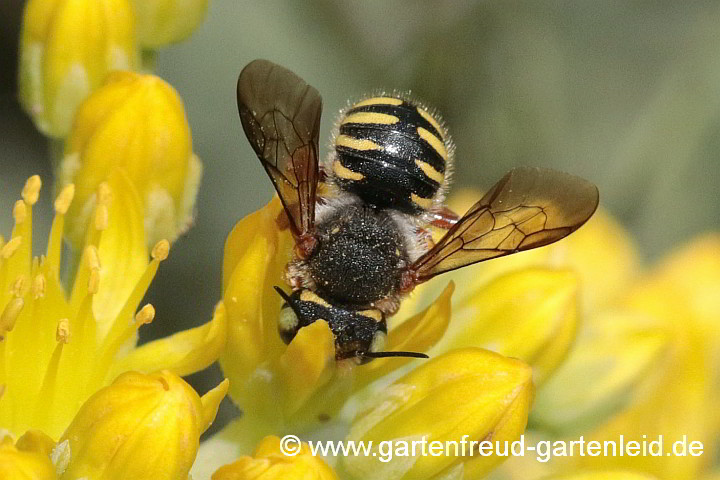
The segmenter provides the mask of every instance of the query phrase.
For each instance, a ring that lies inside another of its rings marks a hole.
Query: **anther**
[[[27,210],[25,202],[21,200],[19,200],[15,203],[12,214],[16,225],[23,223],[27,216]]]
[[[95,212],[95,229],[102,231],[107,229],[109,215],[107,205],[98,203]]]
[[[170,247],[168,240],[164,239],[156,243],[151,252],[152,258],[161,261],[165,260],[168,256]]]
[[[155,311],[154,307],[150,304],[146,304],[135,316],[135,320],[138,327],[147,324],[151,323],[154,319],[155,315]]]
[[[100,262],[97,248],[93,245],[89,245],[86,249],[86,254],[87,264],[90,269],[100,269]]]
[[[8,302],[0,316],[0,335],[1,335],[12,330],[18,317],[24,306],[24,299],[17,297],[15,297]]]
[[[88,280],[88,293],[93,295],[96,294],[99,288],[100,276],[99,269],[91,269]]]
[[[22,196],[26,203],[30,205],[34,205],[37,202],[42,184],[40,177],[37,175],[32,175],[26,182],[24,187],[22,191]]]
[[[100,263],[97,248],[93,245],[91,245],[86,248],[86,254],[87,264],[90,271],[88,281],[88,293],[93,294],[97,293],[99,287],[100,277]]]
[[[69,319],[65,318],[58,321],[56,332],[56,342],[65,344],[69,343],[70,338]]]
[[[97,201],[97,205],[109,205],[112,199],[112,193],[110,188],[107,182],[103,182],[98,186]]]
[[[12,286],[11,290],[12,294],[16,297],[23,297],[25,292],[26,279],[25,275],[19,275],[16,279]]]
[[[55,200],[54,205],[55,213],[65,215],[74,197],[75,192],[75,188],[74,184],[67,184],[62,190]]]
[[[32,284],[31,291],[34,299],[36,299],[44,297],[46,285],[46,280],[43,274],[40,273],[34,277]]]
[[[19,247],[22,241],[22,236],[16,236],[9,241],[4,245],[0,251],[0,255],[3,259],[7,259],[11,257]]]

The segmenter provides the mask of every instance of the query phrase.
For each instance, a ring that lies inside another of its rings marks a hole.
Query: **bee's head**
[[[427,357],[425,355],[413,352],[384,352],[385,343],[387,336],[387,326],[383,312],[377,309],[353,310],[334,305],[310,290],[300,289],[289,295],[278,287],[274,287],[285,301],[282,306],[278,323],[278,329],[281,337],[287,345],[292,341],[300,329],[318,320],[326,321],[331,329],[335,338],[336,360],[355,358],[361,364],[369,362],[373,358],[391,356]]]

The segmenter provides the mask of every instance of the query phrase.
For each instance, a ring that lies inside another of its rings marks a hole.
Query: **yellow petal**
[[[537,268],[527,268],[500,276],[479,290],[474,296],[465,298],[454,305],[453,320],[447,333],[436,350],[442,351],[469,346],[477,346],[487,348],[507,356],[519,358],[533,366],[534,380],[540,384],[557,366],[564,358],[574,338],[578,322],[578,283],[576,275],[569,271]]]
[[[49,457],[52,451],[55,446],[55,442],[50,437],[40,430],[29,430],[17,440],[16,447],[20,450],[30,452],[35,452]]]
[[[138,25],[138,34],[141,44],[146,48],[157,48],[183,40],[189,36],[203,20],[206,13],[209,0],[134,0],[134,4],[137,15]]]
[[[168,372],[146,375],[130,372],[119,376],[112,385],[97,392],[81,408],[77,415],[60,440],[57,448],[66,450],[70,460],[59,478],[69,480],[83,477],[108,479],[153,479],[157,480],[186,478],[196,454],[200,435],[206,423],[201,399],[182,379]]]
[[[216,308],[212,320],[204,325],[176,333],[168,337],[152,341],[132,350],[112,366],[114,374],[127,370],[135,370],[145,372],[150,372],[161,369],[169,370],[178,375],[188,375],[203,369],[207,367],[214,362],[225,348],[227,329],[227,322],[225,309],[221,301]]]
[[[285,414],[290,415],[299,409],[313,393],[323,386],[331,378],[335,368],[335,338],[326,321],[317,321],[312,324],[299,330],[295,337],[279,360],[279,370],[285,389],[286,408]]]
[[[446,332],[451,318],[451,298],[456,286],[451,281],[445,289],[430,306],[423,311],[409,318],[390,330],[388,337],[387,351],[401,351],[426,352],[440,340]],[[378,358],[356,370],[356,378],[354,387],[356,390],[401,367],[412,360],[408,358]]]
[[[622,434],[626,443],[630,441],[657,440],[662,434],[664,452],[671,452],[674,442],[699,442],[712,452],[717,432],[712,422],[712,415],[717,405],[717,397],[711,387],[713,372],[710,367],[704,338],[691,330],[677,331],[673,333],[671,347],[654,368],[655,382],[635,397],[633,403],[585,436],[586,440],[617,440]],[[576,459],[582,467],[599,468],[625,468],[646,472],[661,478],[680,480],[696,479],[707,463],[703,456],[679,455],[666,455],[659,456],[613,456],[600,459],[587,457]]]
[[[109,177],[108,184],[111,194],[111,198],[108,208],[108,226],[102,233],[98,249],[98,254],[101,265],[98,292],[93,298],[93,312],[98,323],[98,335],[104,337],[145,271],[148,263],[148,251],[146,244],[143,222],[142,204],[136,190],[125,173],[117,168]]]
[[[479,478],[504,459],[495,455],[483,457],[470,457],[471,441],[479,442],[486,439],[503,442],[517,440],[525,428],[533,390],[530,368],[520,361],[511,359],[481,349],[464,349],[452,351],[423,364],[376,395],[366,410],[354,419],[347,440],[372,442],[376,455],[344,457],[343,463],[350,473],[359,478],[412,479],[425,479],[457,469],[463,470],[466,478]],[[384,441],[423,441],[438,441],[447,454],[442,456],[420,455],[396,458],[391,462],[381,462],[380,443]],[[463,448],[462,439],[467,442]]]
[[[295,455],[284,455],[281,450],[280,437],[270,436],[263,439],[257,446],[252,456],[241,457],[236,461],[217,470],[212,476],[212,480],[337,480],[337,476],[331,468],[318,456],[313,456],[307,444],[292,444],[293,447],[297,447]]]
[[[277,332],[277,316],[282,302],[279,296],[272,290],[272,286],[281,283],[280,275],[273,272],[283,261],[278,251],[278,238],[275,221],[279,212],[279,200],[273,200],[264,208],[246,217],[237,224],[226,241],[223,273],[225,282],[224,299],[228,317],[228,332],[226,350],[220,359],[223,370],[231,382],[231,395],[241,397],[245,383],[254,370],[265,361],[278,358],[286,349]]]
[[[99,184],[107,179],[108,174],[118,168],[122,169],[136,189],[142,202],[146,240],[149,246],[164,238],[172,241],[189,227],[202,166],[192,150],[190,129],[180,97],[172,87],[158,77],[127,72],[115,72],[109,76],[104,84],[84,101],[78,109],[72,129],[65,145],[65,155],[57,170],[59,186],[75,183],[76,197],[67,214],[70,240],[77,246],[81,240],[95,199],[94,194]]]
[[[220,404],[227,394],[229,387],[229,382],[226,378],[224,381],[201,397],[201,400],[203,412],[203,423],[200,429],[204,432],[211,425],[215,418]]]
[[[24,451],[17,448],[8,439],[0,441],[0,477],[4,480],[52,480],[56,479],[55,469],[48,455],[32,451]]]
[[[615,311],[599,315],[589,320],[583,333],[567,359],[554,374],[538,391],[533,412],[533,421],[556,432],[564,432],[570,435],[581,432],[603,421],[629,403],[635,392],[657,375],[658,363],[668,351],[671,338],[670,334],[650,317],[628,311]]]

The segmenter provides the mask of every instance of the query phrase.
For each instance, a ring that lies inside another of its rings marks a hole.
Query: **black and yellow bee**
[[[289,294],[275,287],[285,301],[279,321],[280,336],[288,344],[300,329],[320,319],[327,322],[335,336],[336,358],[366,362],[372,358],[392,356],[426,356],[420,353],[383,351],[387,332],[386,318],[396,312],[403,298],[419,284],[439,274],[482,261],[554,243],[573,232],[590,218],[598,206],[598,190],[594,185],[578,177],[547,169],[523,167],[510,171],[459,219],[443,205],[452,167],[453,144],[443,124],[433,112],[407,98],[396,95],[378,96],[360,101],[342,113],[334,137],[334,149],[321,165],[319,161],[318,146],[322,101],[319,92],[289,70],[265,60],[256,60],[245,66],[238,79],[237,94],[239,112],[245,134],[272,181],[287,214],[287,224],[296,241],[295,256],[286,268],[286,279],[293,292]],[[430,224],[448,230],[436,244],[432,241],[429,231]]]

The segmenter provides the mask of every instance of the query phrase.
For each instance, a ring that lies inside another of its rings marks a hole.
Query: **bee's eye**
[[[278,324],[278,328],[280,336],[286,344],[290,343],[297,333],[299,329],[299,321],[297,315],[291,307],[286,302],[281,309]]]

